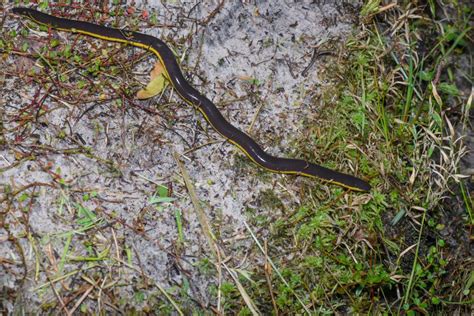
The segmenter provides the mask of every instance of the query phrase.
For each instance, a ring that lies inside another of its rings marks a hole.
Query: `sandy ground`
[[[215,278],[202,274],[193,263],[211,256],[172,152],[178,153],[190,175],[209,220],[232,256],[245,267],[246,238],[243,223],[249,211],[264,216],[279,216],[262,208],[261,193],[270,189],[290,208],[298,204],[298,183],[309,180],[266,173],[252,164],[238,151],[213,131],[199,114],[172,93],[142,103],[155,109],[163,115],[149,114],[126,103],[124,111],[104,102],[97,103],[98,95],[84,95],[88,106],[95,105],[86,114],[82,105],[68,104],[42,86],[23,77],[9,75],[22,63],[37,67],[24,57],[12,54],[3,60],[2,68],[8,69],[1,79],[2,142],[0,148],[0,200],[10,191],[35,183],[42,183],[23,191],[36,197],[9,205],[5,200],[1,207],[9,210],[2,219],[18,242],[0,242],[0,254],[8,265],[0,266],[0,285],[5,293],[2,304],[6,310],[21,309],[31,312],[38,311],[40,302],[57,301],[51,287],[37,288],[56,274],[59,265],[63,274],[88,267],[88,263],[70,260],[61,266],[60,259],[70,235],[70,256],[90,255],[85,240],[93,241],[96,252],[109,248],[126,262],[125,250],[131,250],[131,263],[156,283],[173,292],[171,287],[183,285],[183,269],[191,286],[190,296],[205,307],[216,299],[206,291]],[[287,1],[279,0],[245,3],[229,1],[217,12],[217,3],[190,2],[147,5],[148,11],[156,10],[160,23],[175,25],[169,28],[147,28],[140,31],[182,44],[176,48],[191,82],[216,103],[231,123],[248,132],[272,154],[295,157],[299,154],[291,149],[292,141],[308,138],[303,125],[315,121],[321,105],[317,100],[319,87],[326,84],[317,76],[334,57],[324,57],[316,62],[305,77],[300,74],[309,63],[315,46],[326,41],[341,42],[351,31],[353,24],[352,5],[335,5],[338,1]],[[33,100],[37,91],[51,111],[26,127],[25,137],[19,139],[18,121],[10,120]],[[134,292],[142,280],[138,271],[128,269],[117,274],[123,284],[115,295],[122,298]],[[158,209],[149,202],[160,184],[167,187],[175,200]],[[94,213],[97,226],[86,232],[79,231],[80,205]],[[134,67],[140,81],[144,83],[153,59],[148,58]],[[176,210],[181,212],[184,228],[184,246],[177,247]],[[1,32],[24,27],[15,16],[7,15]],[[79,146],[70,139],[77,139],[81,146],[89,148],[94,157],[65,151]],[[55,31],[52,36],[70,42],[78,37]],[[62,286],[74,288],[77,276],[71,276]],[[24,281],[23,260],[17,249],[21,245],[28,273]],[[0,239],[8,240],[6,229],[0,229]],[[207,26],[198,24],[214,13]],[[35,31],[33,37],[45,37],[47,33]],[[16,44],[20,46],[27,40],[18,36]],[[29,42],[34,50],[45,45]],[[127,48],[122,54],[129,54],[137,49]],[[101,268],[113,270],[112,265],[104,264]],[[112,167],[96,157],[113,162]],[[23,213],[28,208],[28,225]],[[79,38],[86,46],[89,38]],[[157,291],[145,289],[146,295]],[[59,185],[59,177],[66,185]],[[57,137],[64,132],[68,137]]]

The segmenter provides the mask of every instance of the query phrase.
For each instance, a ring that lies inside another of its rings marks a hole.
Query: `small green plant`
[[[168,191],[167,187],[160,185],[159,184],[155,192],[149,199],[149,204],[154,205],[156,210],[161,212],[166,205],[176,200],[177,199],[168,196]]]

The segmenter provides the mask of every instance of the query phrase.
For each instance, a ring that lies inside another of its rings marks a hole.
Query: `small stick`
[[[314,48],[314,51],[311,59],[309,64],[305,68],[302,72],[301,75],[305,77],[306,77],[310,69],[314,64],[315,63],[317,58],[321,56],[327,55],[331,55],[332,53],[329,51],[319,51],[318,48]]]

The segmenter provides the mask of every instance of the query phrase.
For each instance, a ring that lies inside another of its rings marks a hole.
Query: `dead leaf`
[[[141,89],[141,90],[137,92],[137,99],[147,99],[152,97],[162,92],[165,87],[166,83],[166,74],[165,69],[161,63],[162,62],[157,62],[154,68],[150,74],[150,81],[147,85],[145,89]]]

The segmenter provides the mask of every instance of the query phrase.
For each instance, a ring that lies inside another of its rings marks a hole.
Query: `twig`
[[[222,9],[224,2],[224,0],[221,0],[221,1],[218,5],[205,19],[201,24],[207,25],[206,24],[213,18],[214,18],[217,13]]]
[[[79,299],[73,307],[70,312],[72,315],[75,311],[85,299],[90,293],[94,288],[96,285],[94,284],[90,286]]]
[[[302,72],[301,75],[304,77],[306,77],[309,71],[316,61],[318,57],[326,55],[330,55],[333,54],[329,51],[322,51],[320,52],[317,47],[315,48],[314,49],[313,54],[309,64],[305,68]]]
[[[7,193],[6,196],[1,199],[0,200],[0,204],[7,200],[10,197],[14,197],[20,193],[32,187],[41,186],[46,186],[48,187],[55,188],[57,187],[53,185],[48,183],[38,182],[34,182],[24,186],[13,192]]]
[[[261,110],[265,103],[262,100],[259,105],[256,112],[253,117],[252,121],[247,131],[249,133],[251,133],[251,129],[252,130],[257,118],[260,113]]]

